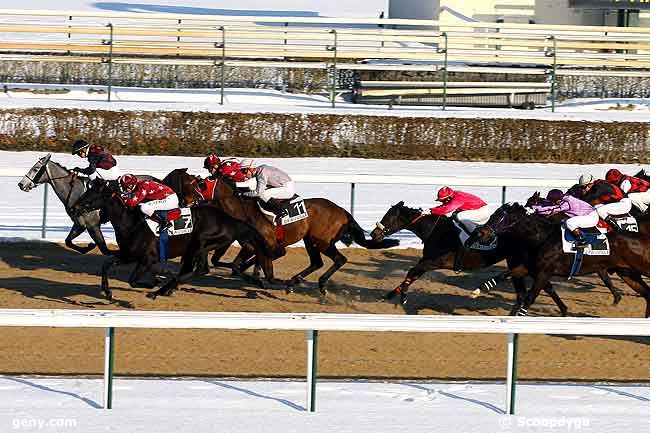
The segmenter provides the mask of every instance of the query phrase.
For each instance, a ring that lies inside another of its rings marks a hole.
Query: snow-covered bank
[[[505,385],[493,383],[433,383],[421,382],[377,383],[320,381],[317,386],[317,413],[308,413],[304,409],[306,391],[304,382],[272,381],[237,381],[213,379],[173,380],[153,379],[149,380],[117,379],[114,385],[114,410],[100,410],[102,382],[98,379],[27,378],[0,377],[0,429],[5,432],[14,431],[61,433],[127,432],[131,433],[158,432],[190,433],[210,431],[245,432],[352,432],[457,432],[474,433],[567,431],[645,433],[650,429],[647,410],[650,399],[650,387],[629,385],[551,384],[519,384],[517,395],[517,416],[504,416]]]
[[[584,172],[589,172],[598,177],[603,177],[610,165],[549,164],[517,163],[486,163],[480,162],[379,160],[348,158],[260,158],[258,162],[274,164],[293,175],[304,174],[373,174],[423,176],[518,178],[576,179]],[[43,195],[41,187],[27,194],[19,190],[17,184],[20,179],[16,177],[0,177],[0,205],[5,210],[0,215],[0,238],[40,238],[41,230]],[[371,229],[393,203],[403,200],[408,206],[424,208],[434,206],[435,192],[439,186],[413,185],[387,185],[357,184],[355,190],[354,216],[364,228]],[[195,157],[145,156],[116,156],[122,172],[165,174],[175,168],[188,167],[191,173],[202,174],[202,158]],[[300,183],[297,190],[305,197],[325,197],[345,208],[350,209],[350,188],[349,184]],[[70,221],[57,197],[51,191],[48,198],[47,237],[52,240],[63,240],[69,231]],[[5,168],[9,168],[18,173],[26,173],[44,152],[0,152],[0,160]],[[501,203],[501,187],[472,187],[463,189],[479,194],[495,208]],[[507,188],[507,201],[523,201],[535,191],[525,187]],[[52,159],[70,168],[86,164],[80,158],[65,154],[53,154]],[[401,239],[403,246],[420,247],[420,241],[409,232],[401,232],[396,236]],[[641,165],[615,165],[625,173],[637,173]],[[113,235],[109,225],[103,231],[112,239]]]
[[[339,98],[336,108],[332,108],[329,99],[322,95],[293,94],[269,89],[249,89],[229,88],[225,90],[224,105],[219,105],[219,89],[166,89],[113,87],[112,102],[106,102],[106,94],[93,92],[88,89],[105,90],[103,86],[22,84],[5,83],[8,89],[68,89],[66,93],[36,94],[24,91],[15,91],[0,92],[0,102],[4,108],[67,108],[97,110],[152,111],[199,111],[219,113],[297,113],[376,116],[420,117],[486,118],[590,121],[605,122],[650,122],[650,100],[641,98],[617,99],[575,99],[559,103],[554,114],[550,108],[540,108],[531,111],[503,108],[450,107],[443,111],[441,107],[421,106],[396,106],[390,109],[385,105],[365,105],[349,103]]]

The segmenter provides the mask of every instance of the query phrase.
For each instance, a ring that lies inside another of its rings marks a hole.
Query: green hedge
[[[650,123],[614,122],[553,121],[509,119],[410,118],[381,116],[253,113],[163,112],[139,112],[61,109],[0,109],[0,150],[68,151],[70,141],[78,137],[109,147],[115,154],[186,155],[198,156],[213,151],[228,155],[265,156],[310,156],[315,157],[328,156],[397,159],[430,159],[585,163],[650,161]]]

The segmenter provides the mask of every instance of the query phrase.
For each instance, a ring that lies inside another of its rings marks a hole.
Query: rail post
[[[350,213],[353,217],[354,215],[355,193],[356,184],[353,181],[350,185],[351,186],[350,191]]]
[[[225,57],[226,33],[225,26],[220,26],[219,29],[221,32],[221,43],[215,43],[215,48],[221,48],[220,76],[220,105],[224,105],[225,71]]]
[[[501,198],[501,204],[505,204],[506,202],[506,188],[508,188],[504,185],[503,187],[502,185]]]
[[[48,197],[49,185],[47,182],[44,187],[43,200],[42,222],[41,233],[41,238],[44,239],[46,238],[47,224],[47,209]]]
[[[517,358],[519,334],[513,333],[508,334],[507,351],[508,356],[507,367],[507,386],[506,409],[506,414],[511,415],[515,415],[516,388],[517,374]]]
[[[444,54],[443,63],[443,92],[442,99],[443,97],[442,107],[442,111],[446,110],[447,91],[448,77],[448,35],[446,32],[442,32],[441,35],[444,40],[444,49],[437,48],[437,53],[441,53]]]
[[[307,399],[306,410],[310,412],[315,412],[316,408],[316,392],[317,370],[317,353],[318,331],[314,330],[309,330],[307,333]]]
[[[552,112],[555,112],[556,98],[556,83],[557,61],[557,39],[552,35],[547,38],[552,41],[553,45],[552,52],[550,53],[547,52],[546,55],[550,57],[553,56],[553,61],[551,73],[551,104]]]
[[[334,35],[334,44],[326,47],[327,50],[333,52],[333,64],[329,67],[330,81],[330,94],[331,104],[332,108],[335,108],[336,87],[337,81],[336,77],[337,71],[337,57],[338,39],[338,35],[336,29],[332,29],[328,32]]]
[[[109,46],[108,61],[108,90],[107,101],[111,103],[112,81],[112,66],[113,44],[114,29],[112,22],[106,25],[109,29],[109,41],[103,40],[102,43]]]
[[[104,387],[104,398],[103,405],[104,409],[112,409],[113,381],[114,350],[114,336],[115,332],[113,327],[106,328],[105,341]]]

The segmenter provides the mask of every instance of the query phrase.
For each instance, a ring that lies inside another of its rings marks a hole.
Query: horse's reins
[[[382,232],[385,237],[389,236],[397,232],[410,226],[421,219],[422,218],[429,215],[430,214],[423,214],[421,213],[401,228],[393,231],[387,230],[385,226],[379,222],[376,225]],[[433,230],[436,226],[440,218],[437,218],[432,229]]]

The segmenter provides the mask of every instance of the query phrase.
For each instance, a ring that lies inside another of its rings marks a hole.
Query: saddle
[[[609,241],[607,237],[607,233],[612,230],[604,227],[600,227],[600,223],[597,227],[583,228],[580,229],[587,243],[585,247],[576,248],[576,240],[573,234],[565,227],[565,223],[561,225],[562,237],[562,242],[563,252],[567,254],[575,254],[574,259],[568,277],[569,280],[580,271],[582,264],[584,255],[597,256],[606,256],[610,254],[610,250]]]
[[[607,229],[607,232],[619,231],[638,232],[638,224],[636,218],[628,213],[629,214],[617,215],[610,215],[606,220],[600,219],[598,225],[599,228]]]
[[[279,225],[283,226],[306,218],[309,216],[304,203],[304,199],[294,193],[294,196],[289,199],[274,199],[275,203],[277,203],[277,209],[272,205],[261,200],[258,200],[258,205],[263,214],[275,225]]]

